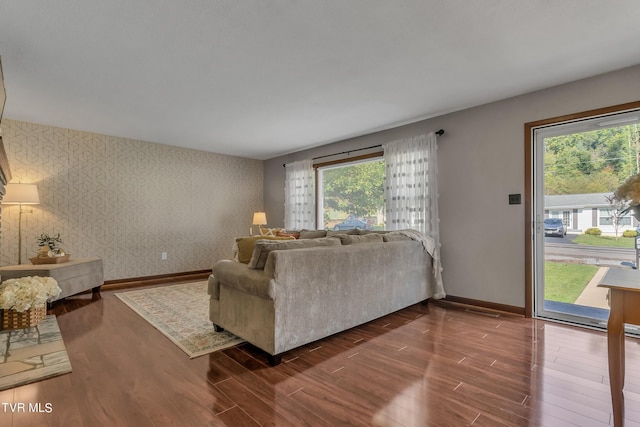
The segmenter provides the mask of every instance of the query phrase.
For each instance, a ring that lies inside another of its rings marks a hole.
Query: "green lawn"
[[[547,300],[570,303],[574,303],[577,298],[600,267],[592,265],[554,262],[545,261],[545,299]]]
[[[574,243],[578,244],[596,246],[618,247],[627,248],[634,248],[635,243],[635,238],[623,237],[620,236],[617,241],[614,236],[597,236],[582,234],[575,236]]]

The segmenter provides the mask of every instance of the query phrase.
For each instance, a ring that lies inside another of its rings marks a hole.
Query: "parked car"
[[[563,222],[561,218],[544,218],[544,232],[545,236],[553,236],[564,237],[566,234],[566,229]]]
[[[334,226],[334,230],[338,231],[339,230],[361,229],[372,230],[374,226],[367,222],[359,219],[352,215],[350,215],[346,220],[341,223],[339,223]]]

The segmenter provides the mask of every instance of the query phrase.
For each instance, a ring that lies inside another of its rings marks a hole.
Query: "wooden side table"
[[[640,325],[640,270],[610,268],[597,286],[609,288],[610,311],[607,328],[609,375],[613,409],[614,426],[623,427],[624,413],[624,398],[623,393],[625,373],[625,340],[624,323]]]
[[[99,258],[81,258],[75,259],[71,258],[68,262],[56,264],[43,264],[33,265],[25,264],[0,267],[0,277],[3,280],[28,276],[46,276],[53,277],[57,282],[62,291],[56,299],[57,300],[91,289],[94,293],[98,293],[102,284],[104,283],[103,266],[103,260]]]

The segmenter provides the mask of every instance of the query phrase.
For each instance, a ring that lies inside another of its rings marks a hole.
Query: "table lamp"
[[[31,213],[34,211],[30,209],[24,209],[22,205],[34,205],[40,203],[39,198],[38,189],[36,184],[27,184],[18,183],[14,184],[6,184],[6,192],[1,203],[7,205],[19,205],[19,218],[18,241],[18,264],[22,264],[22,217],[23,213]]]
[[[262,225],[267,225],[266,214],[265,212],[255,212],[253,215],[253,225],[257,225],[258,227]],[[250,230],[252,236],[253,232],[252,234],[253,229]]]

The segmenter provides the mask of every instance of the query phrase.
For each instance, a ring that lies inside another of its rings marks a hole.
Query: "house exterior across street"
[[[588,228],[595,227],[599,228],[604,234],[615,234],[613,222],[613,211],[605,196],[611,196],[611,193],[591,193],[586,194],[552,195],[544,196],[545,218],[561,218],[566,228],[568,233],[581,233]],[[630,229],[635,230],[639,223],[629,212],[621,218],[618,230],[619,234],[626,230]]]

